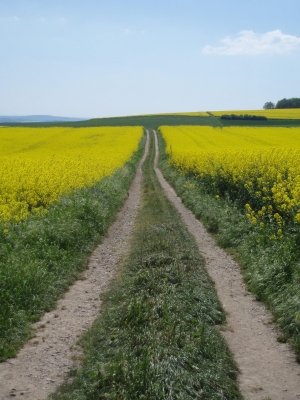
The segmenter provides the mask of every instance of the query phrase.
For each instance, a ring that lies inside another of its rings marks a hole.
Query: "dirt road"
[[[148,151],[149,139],[147,139],[145,154],[139,165],[137,173],[129,192],[129,196],[115,222],[110,228],[107,236],[93,254],[88,268],[83,275],[82,279],[75,283],[58,303],[56,310],[46,314],[36,326],[36,337],[26,344],[17,357],[0,364],[0,400],[5,400],[15,397],[33,400],[43,400],[64,381],[68,372],[78,364],[81,355],[80,348],[76,348],[76,341],[91,325],[101,309],[101,301],[99,297],[107,288],[126,254],[140,197],[141,167]],[[157,138],[155,133],[156,149],[155,170],[159,180],[168,197],[180,213],[186,225],[197,241],[199,249],[206,261],[206,268],[214,281],[221,302],[227,314],[227,325],[220,329],[228,344],[241,371],[239,379],[240,389],[246,400],[285,400],[300,399],[300,367],[295,361],[294,355],[287,345],[276,341],[277,336],[271,315],[246,289],[241,276],[239,267],[226,252],[219,248],[203,226],[183,204],[170,185],[166,182],[157,166],[158,154]]]
[[[0,364],[0,399],[4,400],[19,397],[23,399],[38,400],[45,399],[59,385],[63,382],[69,371],[77,365],[81,355],[80,348],[75,347],[78,339],[90,326],[98,315],[101,308],[101,301],[98,297],[106,290],[115,274],[121,261],[126,255],[127,248],[140,198],[140,190],[142,173],[141,167],[148,153],[149,145],[149,138],[147,133],[147,141],[144,155],[138,167],[136,176],[130,188],[128,198],[108,232],[101,245],[97,247],[90,259],[89,267],[84,273],[81,280],[77,281],[57,304],[57,309],[44,315],[42,319],[36,324],[36,337],[31,340],[22,348],[17,357]]]
[[[158,153],[157,137],[155,132],[156,149],[155,170],[160,183],[164,189],[166,194],[180,213],[189,230],[195,238],[200,251],[206,261],[206,267],[216,286],[218,295],[227,315],[227,324],[222,333],[228,344],[240,369],[239,385],[242,393],[246,400],[260,400],[264,399],[285,400],[300,399],[300,366],[296,363],[294,354],[287,344],[279,343],[276,339],[277,335],[274,326],[271,322],[272,316],[265,308],[263,304],[257,301],[245,288],[239,266],[227,253],[216,245],[214,240],[204,227],[182,203],[172,187],[165,180],[161,172],[157,167]]]

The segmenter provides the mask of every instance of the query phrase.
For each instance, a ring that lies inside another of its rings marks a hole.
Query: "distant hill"
[[[0,123],[15,123],[46,122],[64,122],[83,121],[88,119],[86,118],[76,118],[62,117],[47,115],[30,115],[26,116],[0,116]]]

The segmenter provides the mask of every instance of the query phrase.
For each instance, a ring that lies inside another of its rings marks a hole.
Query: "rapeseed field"
[[[32,213],[43,213],[50,204],[58,200],[61,196],[81,187],[93,185],[97,181],[112,174],[114,170],[123,166],[137,149],[143,133],[142,127],[110,127],[80,128],[62,127],[40,128],[12,127],[0,127],[0,155],[1,159],[0,172],[0,222],[13,221],[17,222],[27,217]]]
[[[300,109],[291,108],[289,109],[280,109],[258,110],[249,110],[227,111],[212,111],[211,114],[218,117],[219,116],[226,114],[244,115],[247,114],[249,115],[264,116],[270,119],[300,119]]]
[[[161,127],[160,129],[166,142],[166,150],[170,157],[171,163],[183,174],[189,174],[197,178],[206,191],[214,194],[217,198],[221,196],[228,196],[244,208],[247,217],[255,224],[262,226],[269,221],[278,226],[277,234],[281,235],[285,224],[300,224],[300,128],[231,127],[225,128],[179,126],[181,127]]]

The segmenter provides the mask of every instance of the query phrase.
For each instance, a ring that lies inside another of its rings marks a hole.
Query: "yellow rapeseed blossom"
[[[264,116],[270,119],[299,119],[300,121],[300,109],[292,108],[290,109],[280,109],[258,110],[244,110],[226,111],[222,111],[210,112],[215,116],[220,116],[226,114],[244,115],[247,114],[249,115]]]
[[[59,199],[61,195],[82,187],[92,185],[97,181],[111,174],[115,169],[123,166],[137,148],[143,133],[142,127],[106,127],[80,128],[62,127],[40,128],[10,127],[0,127],[0,134],[0,222],[5,222],[10,220],[19,221],[25,218],[32,213],[41,213],[52,203]]]
[[[160,129],[166,142],[166,147],[173,165],[182,173],[193,174],[216,195],[220,189],[227,191],[232,198],[245,198],[250,200],[245,205],[247,216],[254,224],[263,220],[269,220],[282,227],[288,220],[300,223],[300,128],[268,127],[236,127],[216,128],[208,126],[179,126],[177,127],[161,127]]]

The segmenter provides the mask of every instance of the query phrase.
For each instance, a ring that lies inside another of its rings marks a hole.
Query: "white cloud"
[[[125,34],[130,34],[131,32],[131,30],[127,28],[126,29],[122,29],[122,32]]]
[[[11,17],[13,18],[13,20],[17,21],[21,20],[16,16]]]
[[[286,54],[291,52],[300,48],[300,38],[295,36],[283,34],[280,29],[261,34],[246,30],[240,31],[237,37],[227,37],[221,40],[222,46],[218,47],[208,46],[210,45],[205,46],[202,52],[205,54],[238,55],[249,55],[272,54]]]

